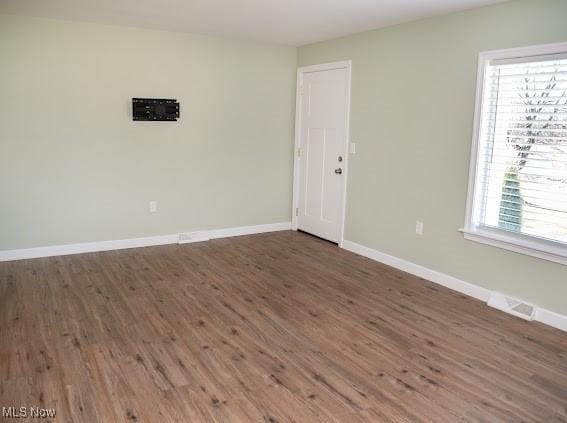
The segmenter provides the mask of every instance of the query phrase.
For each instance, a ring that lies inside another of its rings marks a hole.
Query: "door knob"
[[[342,174],[342,169],[340,168],[338,168],[333,171],[337,174]]]

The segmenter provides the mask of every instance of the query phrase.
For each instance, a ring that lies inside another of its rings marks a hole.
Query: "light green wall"
[[[168,234],[186,231],[290,221],[293,147],[293,123],[296,59],[296,48],[179,33],[0,15],[0,250]],[[131,121],[131,97],[177,98],[181,104],[181,120],[177,123],[145,123]],[[159,200],[159,211],[153,215],[148,212],[149,200]]]
[[[357,155],[351,156],[348,190],[346,239],[491,289],[514,295],[560,313],[567,314],[567,267],[562,265],[464,240],[458,230],[464,221],[475,95],[477,56],[480,51],[554,42],[567,41],[567,0],[534,0],[512,2],[442,17],[434,18],[302,47],[298,51],[299,66],[348,59],[353,61],[352,88],[351,140],[357,142]],[[424,221],[424,236],[415,236],[415,220]]]
[[[166,234],[184,231],[290,221],[293,110],[296,58],[295,48],[178,33],[0,15],[0,250]],[[567,267],[465,240],[457,230],[463,225],[472,128],[477,55],[479,51],[567,40],[567,0],[532,0],[513,2],[356,35],[298,48],[299,65],[353,59],[351,139],[357,143],[357,155],[351,156],[345,238],[482,286],[514,295],[567,315]],[[179,98],[182,116],[178,123],[132,123],[129,99],[136,96]],[[414,233],[416,219],[426,223],[422,238]],[[157,214],[147,212],[150,199],[161,203]]]

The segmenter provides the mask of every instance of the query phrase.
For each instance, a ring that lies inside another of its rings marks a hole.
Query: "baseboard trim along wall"
[[[45,257],[114,250],[179,243],[179,234],[171,234],[165,235],[128,239],[105,241],[61,245],[22,249],[0,251],[0,262]],[[200,231],[198,232],[203,236],[202,240],[246,235],[286,230],[291,229],[291,222],[276,223]]]
[[[491,294],[490,290],[479,286],[422,266],[400,258],[389,255],[365,246],[349,241],[345,240],[341,243],[341,247],[349,251],[417,276],[482,301],[487,303]],[[567,316],[538,307],[534,320],[567,332]]]

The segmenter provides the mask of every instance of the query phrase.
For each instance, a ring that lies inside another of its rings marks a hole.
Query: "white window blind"
[[[483,72],[481,108],[477,131],[474,196],[468,229],[505,234],[551,243],[562,248],[567,245],[567,53],[485,60]]]

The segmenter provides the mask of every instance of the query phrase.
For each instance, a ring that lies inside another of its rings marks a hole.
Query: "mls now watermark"
[[[6,407],[2,406],[2,418],[15,418],[13,419],[21,418],[39,418],[37,419],[46,418],[54,418],[56,414],[56,410],[50,408],[32,407],[34,406],[28,407],[24,406],[20,407]]]

